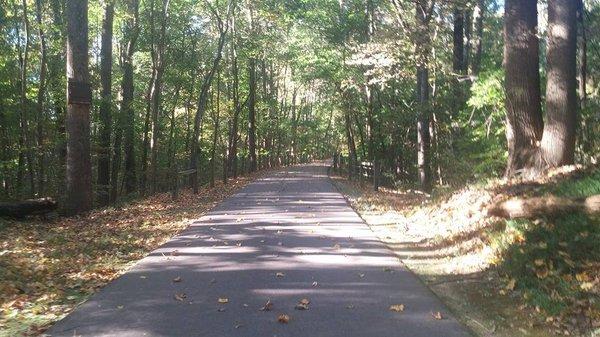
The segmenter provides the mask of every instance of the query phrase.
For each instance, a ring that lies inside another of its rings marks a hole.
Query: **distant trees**
[[[216,172],[223,172],[223,180],[262,168],[297,163],[338,153],[352,178],[365,173],[358,165],[373,161],[382,169],[382,185],[408,185],[429,192],[437,185],[455,185],[477,177],[501,174],[537,173],[547,168],[575,162],[593,162],[597,156],[597,94],[585,85],[598,82],[597,54],[585,52],[589,46],[598,47],[599,39],[582,28],[599,24],[593,12],[599,7],[579,1],[548,0],[548,32],[538,32],[536,0],[505,0],[505,18],[497,14],[501,3],[493,0],[436,1],[432,0],[345,0],[332,3],[322,0],[260,2],[243,0],[193,2],[181,0],[134,0],[90,2],[88,6],[87,51],[75,46],[82,44],[83,16],[68,16],[85,10],[81,1],[2,0],[0,39],[0,198],[8,200],[50,196],[74,213],[96,205],[105,206],[122,198],[164,191],[186,177],[192,190],[199,191],[203,184],[217,184]],[[78,57],[70,58],[68,80],[64,52],[67,41]],[[545,51],[546,61],[541,63],[539,50]]]

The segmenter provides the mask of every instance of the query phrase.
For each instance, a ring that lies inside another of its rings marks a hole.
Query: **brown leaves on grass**
[[[0,268],[2,272],[0,283],[0,326],[17,326],[20,331],[33,331],[44,327],[56,320],[98,289],[121,274],[132,262],[138,260],[186,227],[191,219],[199,217],[215,203],[230,195],[251,181],[253,177],[242,177],[228,185],[217,184],[213,189],[202,189],[198,195],[183,190],[178,201],[173,202],[169,193],[158,194],[148,198],[112,208],[94,211],[86,215],[69,218],[58,218],[51,221],[35,218],[24,221],[0,220]],[[178,252],[174,251],[166,254],[168,257],[177,256]],[[141,275],[138,281],[143,282],[147,275]]]

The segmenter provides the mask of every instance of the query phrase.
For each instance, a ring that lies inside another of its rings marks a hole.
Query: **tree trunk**
[[[216,90],[216,104],[213,108],[213,118],[214,126],[212,143],[211,154],[211,163],[210,182],[210,186],[214,188],[215,182],[216,163],[217,145],[219,132],[220,116],[220,74],[221,73],[217,72],[217,77],[216,88],[213,90]]]
[[[249,84],[248,113],[248,145],[250,160],[250,172],[255,172],[257,169],[256,137],[256,60],[252,57],[248,60]]]
[[[135,151],[135,131],[134,127],[135,119],[135,112],[133,109],[134,86],[133,57],[136,42],[139,35],[139,0],[127,0],[126,3],[128,16],[125,25],[125,36],[126,44],[123,50],[122,59],[123,78],[122,79],[122,95],[121,112],[123,119],[123,125],[125,161],[124,172],[124,181],[125,193],[129,194],[135,191],[137,178],[136,170]]]
[[[190,146],[190,168],[196,172],[191,175],[191,183],[193,191],[196,195],[198,192],[198,166],[199,144],[200,130],[206,107],[210,87],[216,71],[220,63],[222,57],[222,53],[229,25],[223,27],[223,23],[220,17],[217,17],[218,21],[220,34],[216,53],[211,68],[205,76],[201,87],[196,114],[194,118],[193,133]]]
[[[464,55],[464,10],[455,7],[453,17],[453,71],[457,74],[462,74],[464,69],[463,65]]]
[[[102,26],[100,75],[102,88],[99,113],[100,121],[100,140],[98,158],[98,174],[97,178],[98,192],[98,202],[99,206],[107,206],[110,200],[110,160],[111,132],[112,123],[111,116],[112,96],[111,92],[112,80],[112,41],[113,31],[114,3],[110,2],[106,4],[104,20]]]
[[[548,5],[548,36],[546,110],[546,121],[541,142],[541,150],[545,167],[556,167],[574,163],[574,158],[576,135],[577,109],[577,31],[576,26],[577,2],[572,0],[549,0]]]
[[[32,196],[35,194],[35,189],[33,163],[29,131],[29,124],[27,90],[27,71],[29,58],[30,36],[30,25],[28,15],[28,9],[26,0],[22,0],[22,18],[24,30],[24,35],[23,50],[19,49],[20,77],[20,87],[21,91],[20,100],[20,113],[19,117],[20,121],[19,146],[18,172],[17,181],[17,195],[23,196],[23,183],[25,162],[27,164],[27,168],[30,187],[29,195]],[[20,34],[18,40],[20,44]]]
[[[585,108],[587,99],[587,37],[585,19],[585,8],[583,0],[577,0],[578,6],[578,14],[577,14],[579,26],[580,34],[580,43],[578,48],[579,52],[579,91],[580,105],[582,109]]]
[[[417,130],[417,139],[418,149],[417,160],[419,181],[421,189],[425,192],[431,192],[432,188],[431,159],[430,148],[431,144],[429,128],[430,120],[429,94],[430,90],[429,79],[429,71],[428,66],[430,50],[429,23],[432,10],[430,6],[433,6],[426,0],[419,0],[416,5],[417,31],[416,48],[416,52],[419,57],[417,67],[417,87],[416,93],[418,105]]]
[[[483,50],[483,26],[484,18],[486,13],[486,9],[485,0],[478,0],[474,13],[475,19],[475,39],[474,44],[475,48],[475,52],[472,63],[472,74],[476,76],[479,74],[481,66],[481,62]]]
[[[505,42],[504,53],[506,102],[507,118],[507,132],[509,159],[506,174],[510,176],[527,170],[536,165],[538,148],[538,141],[541,137],[543,128],[540,97],[539,52],[539,43],[537,35],[537,0],[506,0],[505,5],[505,13],[504,36]]]
[[[42,0],[36,0],[36,16],[38,27],[38,31],[40,43],[40,62],[39,85],[37,97],[37,114],[36,118],[38,159],[38,193],[42,196],[45,192],[45,156],[43,124],[44,118],[44,100],[46,89],[47,59],[47,48],[42,19]]]
[[[90,147],[90,115],[91,93],[89,84],[88,55],[88,5],[87,0],[76,0],[67,2],[67,78],[69,82],[67,97],[67,118],[66,122],[67,136],[67,179],[65,209],[66,213],[70,215],[89,210],[92,206],[92,177]]]

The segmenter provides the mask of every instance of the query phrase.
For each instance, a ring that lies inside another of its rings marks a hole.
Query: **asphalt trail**
[[[268,336],[337,337],[372,336],[441,337],[470,336],[469,332],[455,320],[445,306],[380,242],[329,181],[325,164],[312,164],[287,168],[256,181],[222,203],[205,216],[191,223],[190,227],[140,261],[124,275],[108,285],[47,332],[48,336],[187,336]],[[309,299],[308,310],[298,310],[294,307],[303,299]],[[404,305],[403,312],[389,311],[390,305]],[[288,314],[289,323],[277,322],[279,314]],[[260,310],[269,299],[272,304],[271,310]],[[441,312],[443,319],[435,319],[431,313]]]

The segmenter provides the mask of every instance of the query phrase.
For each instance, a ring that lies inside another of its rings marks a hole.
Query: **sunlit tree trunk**
[[[539,43],[537,35],[537,0],[506,0],[505,5],[505,15],[504,34],[505,38],[504,61],[506,76],[505,81],[507,120],[507,133],[509,158],[506,174],[510,176],[534,166],[543,129],[540,96],[539,53]]]
[[[432,188],[431,153],[431,142],[429,128],[430,115],[429,98],[430,87],[429,82],[429,71],[428,66],[430,49],[429,26],[430,16],[433,9],[433,4],[426,0],[419,0],[416,5],[417,33],[416,47],[417,61],[417,76],[416,93],[418,106],[417,129],[417,141],[418,153],[417,158],[419,182],[422,190],[426,192],[430,192]]]
[[[485,0],[478,0],[474,11],[475,29],[475,34],[474,47],[475,53],[473,57],[472,65],[472,74],[476,76],[479,74],[481,67],[481,62],[483,50],[483,27],[484,17],[486,13],[486,9]]]
[[[547,63],[546,118],[543,135],[541,142],[541,148],[544,165],[548,167],[556,167],[564,165],[573,164],[575,147],[577,114],[578,105],[577,98],[577,31],[576,26],[577,2],[573,0],[548,0],[548,40]]]

